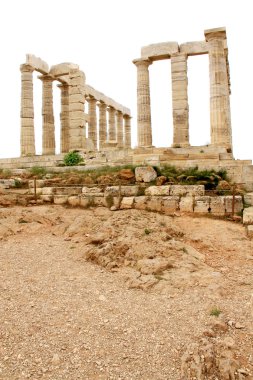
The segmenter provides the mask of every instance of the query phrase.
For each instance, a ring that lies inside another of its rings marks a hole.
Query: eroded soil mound
[[[85,210],[64,208],[59,206],[0,208],[0,291],[1,298],[0,307],[0,379],[79,379],[123,379],[248,380],[252,379],[253,369],[253,269],[253,242],[247,239],[243,225],[225,221],[206,218],[192,218],[187,216],[173,217],[136,210],[129,210],[113,212],[103,208]]]

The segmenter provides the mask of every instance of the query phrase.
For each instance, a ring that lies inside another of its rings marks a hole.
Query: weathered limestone
[[[26,64],[20,65],[21,77],[21,134],[20,138],[21,142],[21,156],[30,155],[35,155],[35,148],[34,125],[34,118],[33,95],[33,74],[34,68],[31,66]]]
[[[104,102],[100,101],[99,105],[98,103],[99,111],[99,150],[101,150],[107,139],[107,123],[106,112],[107,106]]]
[[[179,53],[171,56],[171,63],[172,85],[172,93],[173,115],[173,124],[174,128],[173,133],[173,147],[184,147],[189,146],[189,116],[188,95],[187,86],[188,88],[187,69],[187,55],[183,53]]]
[[[61,111],[60,115],[61,123],[61,144],[60,153],[66,153],[71,150],[82,149],[88,151],[93,151],[98,149],[98,140],[100,150],[106,147],[113,148],[122,148],[131,146],[130,115],[130,110],[85,83],[85,74],[80,70],[78,65],[68,62],[55,65],[50,68],[47,63],[34,55],[28,54],[26,57],[26,63],[20,66],[22,77],[21,106],[21,156],[35,155],[34,126],[33,93],[33,71],[35,70],[44,75],[39,77],[43,83],[43,105],[42,109],[43,125],[43,144],[42,155],[55,155],[55,138],[53,104],[53,81],[56,80],[61,83],[58,86],[61,92]],[[97,126],[96,105],[99,101],[99,128],[97,131]],[[84,105],[87,98],[89,105],[89,114],[84,113]],[[107,110],[109,107],[109,120],[108,137],[107,134]],[[86,123],[89,123],[88,137],[86,137]],[[117,111],[117,131],[116,129],[115,114]],[[123,124],[123,116],[125,124]]]
[[[232,151],[231,121],[230,112],[229,89],[229,83],[228,79],[226,55],[224,49],[224,40],[226,40],[226,32],[225,28],[214,29],[206,30],[205,33],[206,40],[208,44],[209,58],[210,88],[210,106],[211,128],[211,143],[218,146],[223,146]]]
[[[65,84],[58,85],[61,91],[61,111],[60,115],[61,125],[61,145],[60,150],[61,148],[61,153],[67,153],[69,150],[69,136],[70,132],[69,123],[69,85]]]
[[[69,126],[70,130],[69,137],[69,150],[80,149],[83,147],[84,131],[86,120],[84,112],[84,105],[85,99],[84,95],[85,89],[85,76],[83,72],[78,69],[70,69],[69,75],[70,81],[70,88],[71,88],[69,96],[69,108],[70,106],[69,115]],[[77,100],[76,95],[80,95]]]
[[[124,116],[123,114],[124,124],[124,144],[125,148],[131,148],[131,117],[129,115],[125,114]]]
[[[138,147],[148,147],[152,145],[152,135],[150,105],[149,74],[148,66],[156,60],[171,59],[172,87],[173,119],[174,130],[173,137],[173,147],[180,148],[189,147],[189,115],[188,96],[187,89],[188,85],[187,74],[187,57],[204,54],[209,54],[210,68],[210,102],[211,134],[211,144],[218,147],[225,147],[228,153],[232,151],[231,127],[229,98],[230,90],[230,79],[229,72],[228,53],[225,28],[205,30],[205,37],[206,41],[197,41],[184,43],[179,45],[175,42],[165,42],[146,46],[141,49],[141,58],[133,61],[137,68],[137,103],[138,125],[137,131],[138,143]]]
[[[89,121],[88,126],[89,124],[88,132],[88,136],[92,141],[96,151],[97,149],[97,122],[96,107],[97,101],[95,98],[91,97],[87,98],[89,110]]]
[[[116,123],[117,137],[116,139],[118,144],[117,145],[118,148],[123,148],[124,144],[123,127],[123,115],[121,111],[117,111],[116,114]]]
[[[116,141],[116,129],[115,116],[116,110],[112,107],[110,106],[108,109],[109,119],[108,140],[109,142],[113,142]]]
[[[53,102],[53,79],[50,75],[45,75],[38,78],[41,79],[43,85],[42,94],[42,116],[43,120],[42,129],[42,155],[55,155],[55,127],[54,123]]]
[[[152,138],[151,119],[150,96],[149,70],[149,66],[152,62],[147,59],[141,59],[133,61],[137,68],[137,131],[138,147],[147,147],[152,146]]]

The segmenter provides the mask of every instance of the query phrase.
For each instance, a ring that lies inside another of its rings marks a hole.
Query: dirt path
[[[156,379],[176,380],[181,378],[181,357],[191,342],[200,342],[211,330],[215,334],[207,338],[215,344],[228,338],[233,340],[233,352],[246,374],[239,379],[249,379],[253,372],[253,318],[251,300],[253,289],[253,244],[246,238],[243,226],[224,221],[185,217],[173,218],[134,210],[113,213],[105,209],[81,211],[77,209],[43,206],[31,208],[0,209],[0,216],[0,347],[0,378],[5,380],[38,379]],[[186,274],[182,277],[179,267],[168,267],[154,276],[155,283],[146,287],[145,266],[138,270],[135,246],[139,247],[138,259],[153,260],[149,252],[175,251],[170,257],[180,252],[178,259]],[[128,245],[127,262],[113,255],[115,264],[108,270],[105,265],[97,265],[98,256],[103,252],[103,258],[118,250],[122,258],[122,242]],[[201,264],[197,265],[191,255],[191,249],[203,256]],[[210,311],[215,308],[221,310],[220,317],[210,316]],[[222,324],[217,328],[217,319]],[[108,244],[112,244],[106,255]],[[87,257],[96,263],[86,261]]]

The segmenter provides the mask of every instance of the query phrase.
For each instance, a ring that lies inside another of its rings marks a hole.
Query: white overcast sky
[[[141,47],[149,44],[168,41],[186,42],[204,40],[204,29],[226,26],[227,30],[231,79],[231,109],[234,155],[236,159],[253,159],[253,123],[252,119],[253,99],[252,91],[253,87],[252,10],[253,0],[214,0],[210,1],[200,0],[74,0],[69,1],[63,0],[9,0],[0,2],[1,68],[1,95],[0,157],[19,157],[20,111],[20,76],[19,65],[25,62],[26,52],[40,57],[50,65],[65,62],[77,63],[86,75],[86,82],[115,100],[131,109],[132,117],[132,145],[136,145],[136,67],[132,64],[132,60],[139,57]],[[204,145],[210,142],[208,56],[203,56],[189,57],[188,64],[190,120],[190,140],[192,145]],[[157,146],[169,146],[172,142],[172,121],[170,60],[155,62],[150,68],[152,115],[153,143]],[[41,151],[41,83],[34,74],[36,148],[38,155]],[[54,95],[57,144],[59,150],[59,91],[55,84]]]

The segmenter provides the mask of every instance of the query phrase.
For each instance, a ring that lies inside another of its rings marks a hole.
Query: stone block
[[[43,187],[42,190],[41,194],[44,195],[53,195],[55,190],[55,188],[53,187]]]
[[[210,213],[214,215],[225,215],[225,205],[223,197],[210,197]]]
[[[81,195],[80,200],[80,206],[84,208],[88,208],[90,205],[90,199],[91,199],[90,197],[85,195]]]
[[[42,195],[44,194],[40,195],[40,199],[44,201],[45,202],[52,202],[53,200],[53,195]]]
[[[42,188],[44,185],[45,184],[45,180],[36,180],[36,187],[38,188]],[[34,180],[29,180],[28,184],[29,186],[29,188],[34,188]]]
[[[55,192],[54,190],[55,195],[68,195],[68,196],[81,194],[82,190],[82,188],[80,187],[55,187]]]
[[[194,198],[191,196],[185,196],[187,197],[183,197],[180,199],[179,206],[180,211],[185,212],[193,212],[193,210]]]
[[[194,202],[194,213],[209,213],[210,211],[210,203],[211,201],[209,196],[196,196]]]
[[[118,186],[107,186],[107,188],[105,190],[104,195],[107,196],[111,195],[112,196],[119,196],[128,197],[135,196],[137,195],[139,190],[139,186],[135,186],[121,186],[121,188]]]
[[[11,187],[15,187],[15,180],[13,179],[0,179],[0,183],[1,187],[5,189],[9,189]]]
[[[177,196],[169,196],[167,197],[163,197],[162,200],[162,212],[168,215],[172,214],[179,209],[179,197]]]
[[[87,196],[103,197],[104,195],[104,194],[103,190],[98,187],[93,187],[91,188],[87,187],[83,187],[82,190],[82,194],[86,195]]]
[[[161,212],[162,210],[162,202],[163,198],[161,197],[148,197],[146,208],[147,210],[152,211]]]
[[[147,206],[148,197],[146,196],[139,196],[134,198],[134,208],[137,209],[141,210],[145,210]]]
[[[249,208],[245,208],[243,212],[243,224],[252,225],[253,225],[253,207],[247,207]]]
[[[241,212],[243,209],[243,203],[242,196],[236,195],[234,198],[234,213],[241,213]],[[224,198],[225,212],[228,213],[232,213],[232,208],[233,196],[225,196],[220,198]]]
[[[244,201],[246,205],[248,205],[253,206],[253,192],[251,193],[246,193],[244,196]]]
[[[60,205],[65,204],[68,202],[68,195],[54,195],[54,199],[53,200],[54,204]]]
[[[71,206],[75,207],[80,206],[80,197],[77,195],[73,196],[68,197],[68,204]]]
[[[170,185],[163,185],[161,186],[152,186],[148,187],[145,191],[145,195],[150,196],[169,196],[170,194]]]
[[[247,228],[246,232],[247,230],[247,236],[251,239],[253,239],[253,225],[248,225]]]
[[[205,190],[204,185],[171,185],[170,190],[170,195],[181,196],[186,196],[190,195],[193,196],[193,195],[197,196],[201,196],[205,194]]]
[[[92,205],[96,207],[107,207],[107,203],[105,197],[103,196],[94,196],[92,201]]]
[[[157,178],[157,174],[153,167],[149,166],[146,166],[142,167],[136,167],[135,172],[136,181],[141,182],[149,183],[149,182],[153,181]]]
[[[134,199],[136,198],[132,197],[123,197],[122,201],[121,202],[120,209],[129,209],[133,208],[134,203]]]

